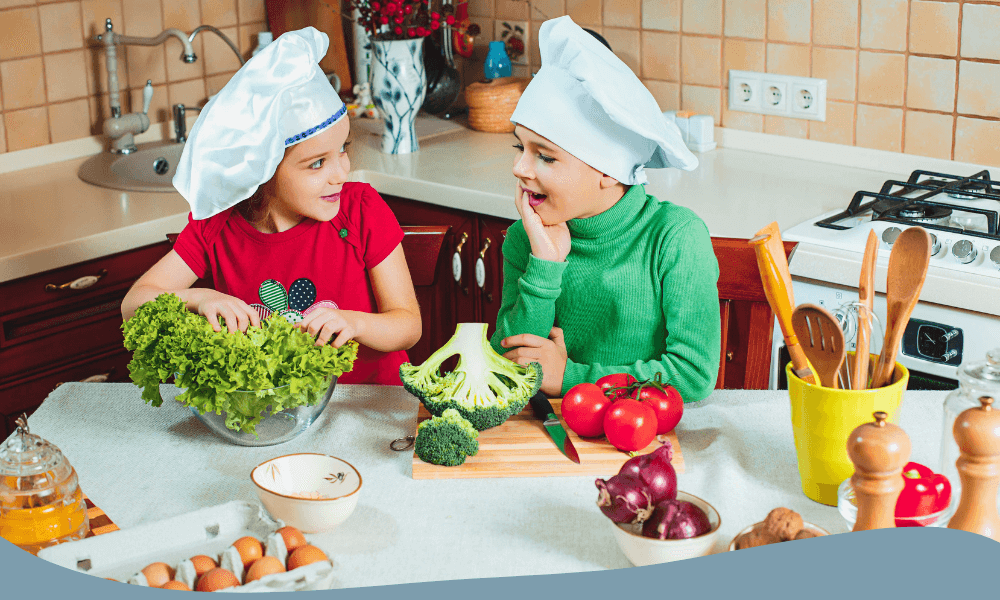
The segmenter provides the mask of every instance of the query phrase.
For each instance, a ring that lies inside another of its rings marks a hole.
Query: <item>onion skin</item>
[[[640,523],[648,519],[652,511],[652,503],[650,495],[640,478],[629,475],[617,475],[607,480],[597,479],[595,484],[599,491],[598,506],[605,515],[615,523]]]
[[[668,440],[664,444],[649,454],[637,456],[629,459],[622,467],[618,475],[627,475],[640,478],[651,498],[651,504],[655,506],[664,500],[675,500],[677,493],[677,478],[675,470],[670,462],[673,454],[672,446]]]
[[[650,518],[643,523],[642,536],[661,540],[674,539],[685,539],[699,536],[711,530],[711,525],[707,516],[701,508],[689,502],[674,499],[662,501],[656,505]]]

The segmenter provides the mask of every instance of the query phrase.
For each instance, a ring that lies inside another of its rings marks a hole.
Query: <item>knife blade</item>
[[[538,392],[530,399],[530,403],[536,416],[543,420],[543,425],[545,429],[562,453],[575,463],[580,464],[579,456],[568,435],[555,413],[549,401],[544,394]]]

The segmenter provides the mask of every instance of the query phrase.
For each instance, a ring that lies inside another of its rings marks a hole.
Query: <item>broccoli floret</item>
[[[415,452],[420,459],[428,463],[446,466],[455,466],[463,464],[468,456],[473,456],[478,452],[479,446],[477,439],[478,431],[454,409],[448,409],[439,417],[433,417],[420,423],[414,445]]]
[[[451,339],[418,367],[406,362],[400,368],[400,376],[405,389],[418,398],[432,415],[441,417],[447,409],[454,409],[477,430],[481,431],[504,423],[509,417],[519,413],[538,390],[542,382],[542,369],[538,363],[521,366],[496,353],[487,340],[487,325],[483,323],[460,323]],[[440,365],[447,359],[457,354],[460,358],[455,370],[445,374],[439,372]]]

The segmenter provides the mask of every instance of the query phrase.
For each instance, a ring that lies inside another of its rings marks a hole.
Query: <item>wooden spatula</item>
[[[931,238],[927,231],[922,228],[913,226],[908,228],[897,237],[890,254],[886,288],[887,316],[886,331],[881,352],[872,375],[871,389],[887,386],[891,378],[901,339],[912,312],[917,302],[925,280],[931,255]]]
[[[821,306],[810,304],[804,304],[795,308],[792,315],[792,325],[801,346],[818,377],[822,386],[838,390],[837,376],[844,362],[846,354],[843,331],[840,324],[832,314]]]
[[[859,300],[857,340],[855,357],[851,379],[853,390],[866,389],[870,360],[869,355],[871,320],[874,292],[874,276],[878,247],[878,237],[874,231],[870,231],[867,242],[861,269],[859,285]]]

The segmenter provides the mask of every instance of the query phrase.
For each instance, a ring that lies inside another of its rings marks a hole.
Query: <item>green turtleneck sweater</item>
[[[567,221],[572,246],[564,263],[534,258],[521,220],[510,226],[502,249],[504,257],[504,283],[496,333],[490,339],[495,350],[502,354],[510,349],[499,346],[502,339],[522,332],[547,338],[553,325],[563,329],[568,356],[562,387],[562,395],[579,382],[592,382],[609,373],[627,372],[639,379],[652,379],[655,372],[663,372],[663,380],[676,388],[686,403],[701,400],[710,394],[716,382],[720,361],[721,327],[717,285],[719,269],[706,225],[693,211],[647,195],[643,185],[633,185],[615,205],[597,216]]]

